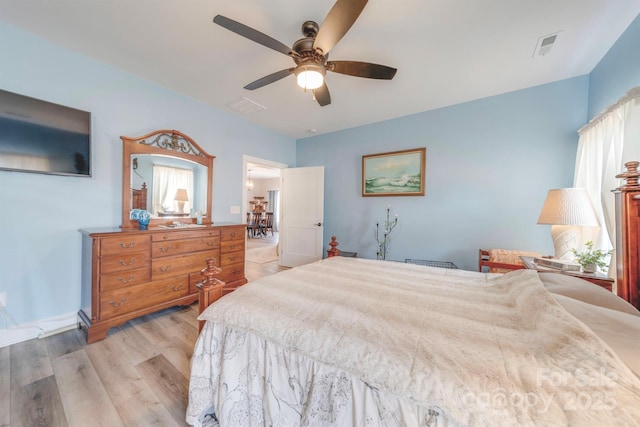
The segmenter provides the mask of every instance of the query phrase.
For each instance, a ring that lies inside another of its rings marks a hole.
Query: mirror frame
[[[123,147],[122,200],[122,229],[139,228],[138,221],[130,219],[131,203],[131,156],[135,154],[156,154],[188,160],[208,167],[207,188],[206,215],[202,216],[202,225],[212,224],[212,193],[213,161],[215,157],[206,152],[189,136],[176,130],[160,130],[136,137],[121,136]],[[168,217],[166,218],[152,218],[149,224],[150,227],[178,222],[189,224],[196,222],[196,218],[186,217]]]

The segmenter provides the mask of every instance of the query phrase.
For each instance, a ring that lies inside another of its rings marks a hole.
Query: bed
[[[251,282],[209,306],[199,317],[205,322],[192,355],[187,422],[191,425],[252,426],[493,426],[574,426],[637,425],[640,415],[640,313],[627,302],[597,286],[570,276],[524,270],[493,274],[345,257],[333,257]]]

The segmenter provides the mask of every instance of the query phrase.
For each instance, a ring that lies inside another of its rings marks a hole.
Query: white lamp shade
[[[174,199],[176,202],[177,206],[177,210],[180,214],[184,212],[185,203],[190,199],[188,199],[187,190],[182,188],[178,189],[177,190]]]
[[[589,195],[585,188],[564,188],[549,190],[548,194],[538,220],[538,224],[552,224],[551,233],[555,251],[554,257],[558,259],[573,260],[574,256],[571,249],[576,248],[581,244],[582,237],[581,226],[596,227],[600,225]]]
[[[585,188],[564,188],[549,190],[537,223],[540,224],[563,225],[590,226],[596,227],[600,225],[599,221],[589,195]]]
[[[301,88],[308,89],[316,89],[322,86],[324,78],[323,68],[316,65],[300,65],[295,71],[297,78],[297,83]]]

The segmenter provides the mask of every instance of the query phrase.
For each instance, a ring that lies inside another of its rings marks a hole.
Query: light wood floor
[[[186,307],[175,307],[130,321],[118,328],[112,328],[105,340],[88,345],[83,331],[76,329],[42,339],[35,339],[0,349],[0,426],[48,426],[183,426],[188,398],[188,382],[191,356],[197,335],[197,304]],[[246,277],[251,281],[283,270],[275,263],[258,264],[246,261]],[[270,235],[261,239],[248,239],[247,248],[273,245],[277,238]]]

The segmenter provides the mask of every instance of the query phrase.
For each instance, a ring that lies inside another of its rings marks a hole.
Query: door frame
[[[246,224],[246,212],[248,212],[248,196],[246,188],[246,183],[248,176],[247,171],[248,167],[248,163],[256,164],[262,166],[280,169],[284,169],[290,167],[286,164],[282,163],[251,156],[244,154],[243,156],[242,189],[241,223]]]

